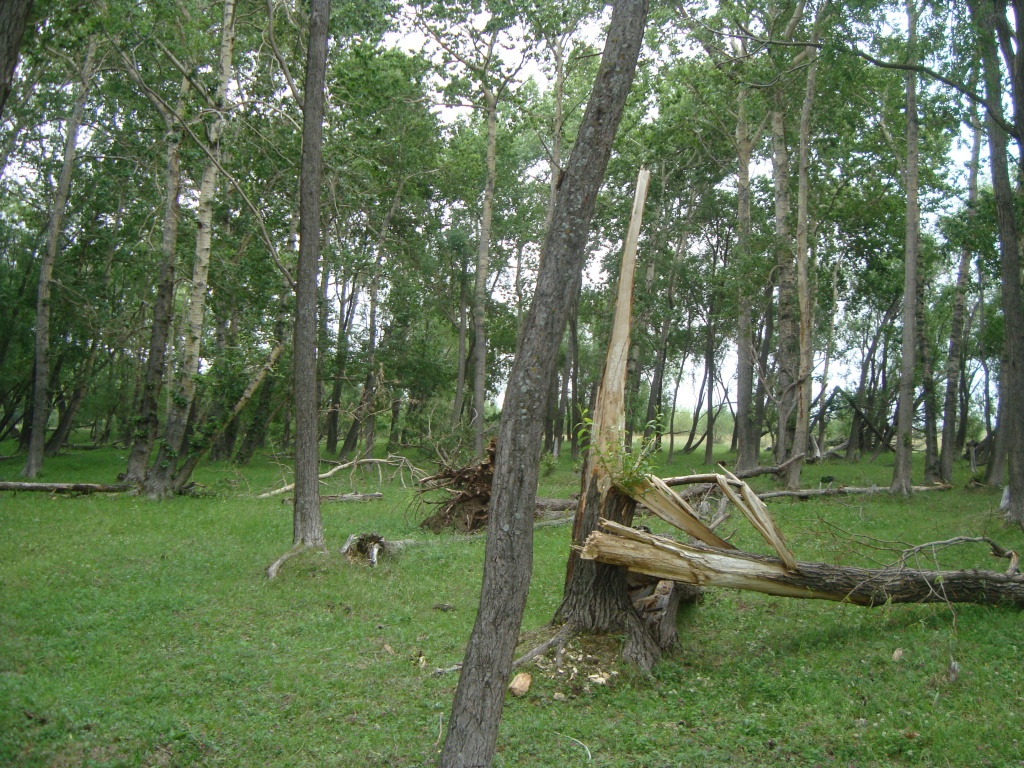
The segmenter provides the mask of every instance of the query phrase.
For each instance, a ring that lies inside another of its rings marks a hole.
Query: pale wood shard
[[[801,562],[791,571],[781,560],[733,550],[718,550],[685,544],[602,520],[601,529],[589,536],[580,557],[623,567],[658,578],[689,584],[755,591],[775,596],[845,602],[871,607],[892,603],[960,602],[1024,607],[1024,575],[977,570],[955,571],[926,571],[903,568],[874,569]]]
[[[795,558],[789,549],[784,537],[764,504],[746,483],[742,482],[727,470],[722,468],[726,479],[739,484],[739,494],[742,498],[743,503],[737,505],[753,526],[775,550],[788,569],[792,571],[798,570]],[[720,480],[720,485],[725,489],[729,484]]]
[[[727,549],[734,549],[733,545],[718,536],[706,525],[701,521],[691,506],[660,479],[651,475],[646,475],[637,488],[632,491],[634,498],[645,505],[649,510],[662,519],[684,531],[691,536],[711,546]]]
[[[532,682],[532,677],[529,673],[523,672],[515,676],[509,686],[509,690],[512,695],[516,697],[521,697],[527,693]]]

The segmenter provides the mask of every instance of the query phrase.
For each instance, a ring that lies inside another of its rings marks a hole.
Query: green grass
[[[53,497],[41,494],[0,495],[0,766],[416,766],[433,764],[457,679],[430,673],[459,661],[475,615],[483,551],[483,538],[421,534],[409,489],[388,481],[380,503],[323,505],[324,524],[332,551],[290,561],[272,584],[262,570],[291,544],[290,506],[277,499],[257,500],[255,494],[282,481],[281,466],[268,460],[242,473],[227,465],[204,467],[196,475],[210,495],[158,503],[127,496]],[[746,765],[967,766],[1024,764],[1024,674],[1020,612],[973,606],[888,606],[872,610],[817,601],[784,600],[747,593],[710,591],[702,605],[680,617],[680,648],[648,677],[622,667],[606,687],[532,668],[534,684],[527,696],[507,702],[499,743],[497,766],[741,766]],[[1000,525],[997,491],[964,489],[966,474],[955,489],[898,501],[885,495],[769,504],[799,559],[865,564],[872,552],[851,547],[846,532],[914,543],[960,535],[990,535],[1010,548],[1024,549],[1024,535]],[[535,633],[549,620],[560,598],[569,531],[563,526],[537,529],[534,574],[524,629]],[[73,452],[47,462],[45,480],[110,482],[123,467],[123,451]],[[348,534],[373,530],[391,538],[425,539],[376,569],[346,563],[335,553]],[[850,485],[888,485],[891,457],[871,463],[807,467],[805,486],[829,474]],[[943,567],[1004,568],[979,544],[940,554]],[[542,484],[541,495],[565,496],[578,488],[565,458]],[[766,551],[750,528],[736,515],[723,527],[740,546]],[[332,477],[329,490],[377,490],[376,474]],[[696,470],[698,457],[681,457],[663,476]],[[15,480],[20,462],[0,461],[0,476]],[[952,657],[961,665],[958,680],[945,675]],[[593,651],[602,667],[612,658]]]

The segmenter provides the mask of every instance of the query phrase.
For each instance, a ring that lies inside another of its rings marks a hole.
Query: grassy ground
[[[264,579],[262,570],[291,544],[290,507],[279,499],[257,500],[255,494],[280,482],[282,467],[268,460],[242,473],[228,466],[209,466],[196,474],[211,495],[156,503],[128,496],[52,497],[40,494],[0,495],[0,766],[420,766],[434,763],[457,678],[431,672],[459,661],[475,615],[484,539],[423,534],[409,492],[398,481],[385,482],[383,502],[323,505],[330,552],[290,561],[273,584]],[[623,668],[615,659],[616,638],[577,647],[564,675],[533,666],[534,685],[526,696],[506,704],[497,766],[742,766],[746,765],[965,766],[1024,764],[1024,672],[1020,613],[973,606],[893,606],[871,609],[712,590],[703,604],[680,617],[681,647],[648,677]],[[1024,549],[1024,535],[999,523],[996,491],[964,489],[966,475],[955,490],[896,501],[884,495],[770,505],[799,559],[864,564],[873,551],[850,546],[850,533],[914,543],[963,535],[989,534],[1010,548]],[[537,529],[534,581],[523,629],[538,637],[559,602],[569,531],[563,526]],[[426,541],[375,569],[347,564],[335,553],[348,534],[368,531]],[[123,451],[71,452],[47,464],[45,480],[110,482],[124,466]],[[806,469],[806,486],[829,474],[850,485],[888,484],[892,460],[850,466],[839,462]],[[975,545],[939,555],[943,567],[1004,568]],[[565,459],[542,484],[542,495],[567,496],[578,485]],[[357,474],[332,477],[328,491],[377,490],[377,477]],[[723,526],[741,546],[766,550],[736,517]],[[696,457],[682,457],[664,476],[697,469]],[[16,480],[19,460],[0,461],[0,476]],[[587,673],[615,672],[607,686],[588,682]],[[960,665],[956,681],[946,674],[952,658]]]

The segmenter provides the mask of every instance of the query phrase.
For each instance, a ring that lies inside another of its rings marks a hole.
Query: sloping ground
[[[277,499],[253,499],[256,491],[277,485],[275,465],[266,460],[241,476],[228,464],[202,468],[198,480],[219,495],[157,503],[124,496],[51,497],[41,494],[0,495],[0,765],[25,766],[432,766],[455,684],[455,676],[435,677],[432,670],[460,661],[477,606],[483,538],[424,534],[406,506],[413,493],[396,480],[379,487],[376,474],[335,476],[324,492],[383,491],[383,500],[323,506],[330,554],[302,557],[268,585],[261,569],[291,540],[291,511]],[[528,667],[535,679],[527,696],[507,701],[496,766],[590,765],[618,768],[661,768],[689,764],[705,766],[1009,766],[1023,759],[1019,744],[1024,722],[1018,700],[1024,685],[1020,613],[980,606],[908,605],[865,611],[841,604],[780,599],[746,592],[707,589],[703,604],[679,616],[679,648],[644,677],[617,666],[619,637],[598,639],[604,645],[569,647],[577,674]],[[874,565],[851,548],[851,530],[894,546],[985,533],[1010,548],[1024,548],[1024,534],[1000,527],[997,491],[963,491],[966,474],[953,491],[901,501],[884,496],[772,502],[771,510],[797,560]],[[561,599],[569,530],[554,526],[536,531],[535,571],[524,629],[537,634]],[[388,539],[430,538],[432,545],[411,547],[374,568],[348,563],[336,553],[350,534],[373,529]],[[73,482],[116,476],[119,453],[61,456],[48,466],[48,480]],[[885,467],[833,465],[820,469],[852,485],[880,484]],[[716,531],[743,551],[765,546],[760,536],[735,515]],[[940,551],[939,566],[959,570],[986,558],[983,547]],[[567,459],[540,492],[565,498],[579,483]],[[670,526],[650,516],[642,521],[660,535]],[[682,474],[697,468],[677,466],[658,474]],[[923,552],[911,565],[935,566]],[[608,672],[605,684],[589,680]]]

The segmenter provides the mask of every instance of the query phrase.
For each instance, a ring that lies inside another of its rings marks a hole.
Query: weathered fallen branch
[[[323,547],[316,547],[306,544],[298,544],[286,552],[269,566],[266,571],[266,575],[269,580],[275,579],[281,568],[287,561],[300,554],[309,550],[316,550],[323,551]]]
[[[745,470],[740,471],[735,473],[735,477],[742,479],[747,479],[767,474],[779,475],[786,472],[791,464],[804,458],[805,453],[800,453],[791,457],[781,464],[772,466],[760,466]]]
[[[1006,605],[1024,608],[1024,575],[978,570],[952,571],[926,571],[903,568],[872,569],[799,562],[792,571],[779,559],[742,552],[693,546],[639,531],[602,519],[601,529],[590,536],[581,552],[582,558],[619,566],[655,577],[690,584],[756,591],[777,596],[810,599],[822,599],[873,607],[889,603],[918,603],[937,602]]]
[[[130,486],[123,484],[60,483],[10,482],[0,482],[0,491],[29,492],[41,492],[61,494],[68,493],[121,493],[131,490]]]
[[[384,498],[384,494],[332,494],[331,496],[321,496],[321,502],[372,502]]]
[[[844,487],[817,489],[807,489],[791,491],[786,490],[765,492],[756,495],[761,499],[787,497],[804,499],[827,496],[844,495],[891,493],[890,488],[870,487]],[[942,491],[949,490],[953,487],[949,485],[930,485],[928,486],[913,486],[913,492]]]
[[[317,476],[321,480],[326,479],[345,469],[354,469],[361,466],[376,466],[379,472],[381,467],[387,466],[398,469],[399,473],[407,471],[415,478],[421,477],[424,473],[403,456],[390,455],[385,459],[360,459],[340,464]],[[257,498],[268,498],[286,493],[294,489],[294,482],[280,488],[260,494]]]

